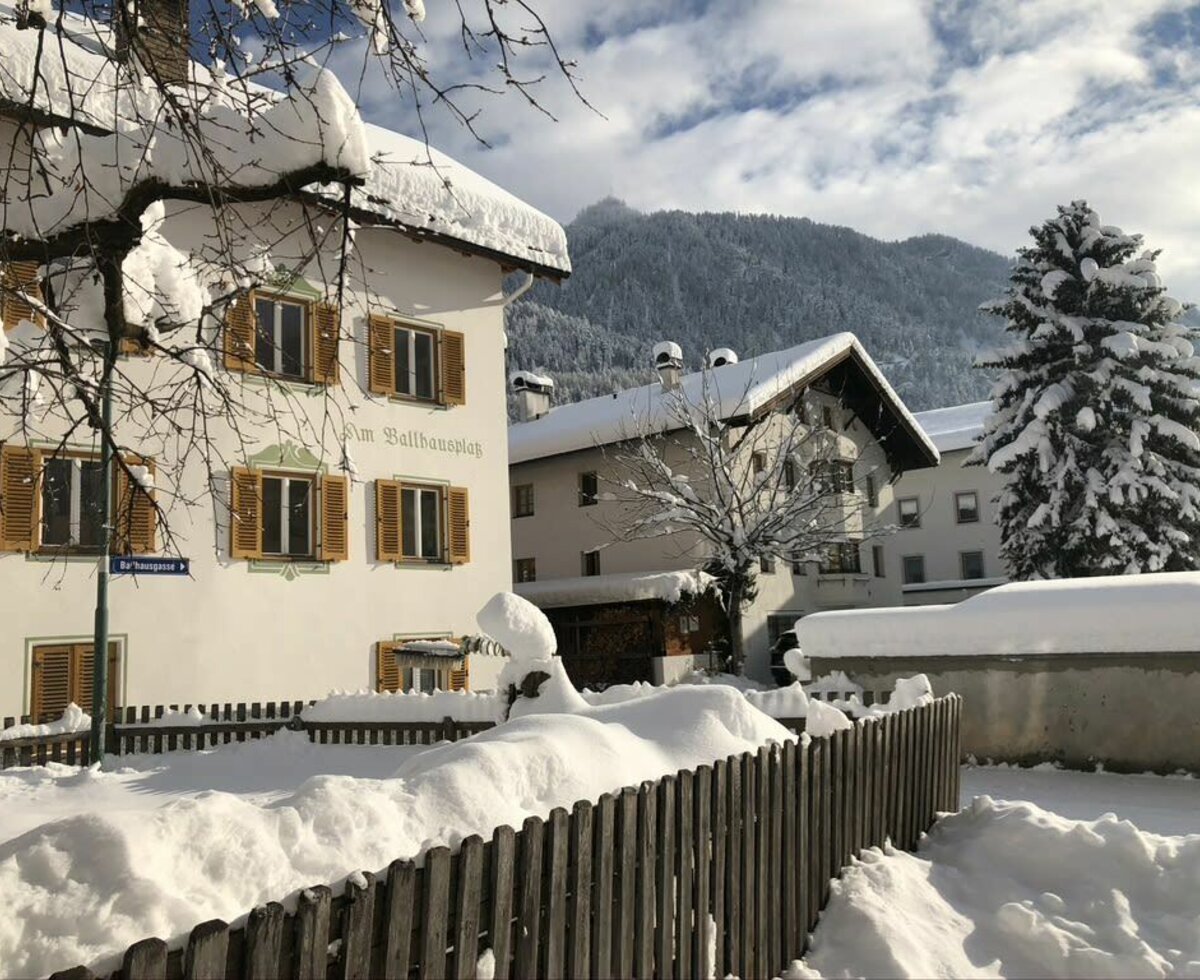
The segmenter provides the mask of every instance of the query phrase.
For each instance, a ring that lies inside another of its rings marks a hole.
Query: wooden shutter
[[[376,556],[378,561],[399,561],[402,557],[401,509],[401,484],[397,481],[377,480],[375,484],[376,534]]]
[[[254,308],[254,296],[252,292],[240,296],[230,303],[226,312],[223,338],[224,342],[224,363],[227,370],[249,373],[257,373],[256,354],[257,323]]]
[[[444,331],[440,334],[442,403],[451,406],[465,405],[466,401],[465,356],[465,339],[463,333]]]
[[[347,478],[342,476],[323,476],[320,485],[320,514],[321,540],[319,560],[330,562],[348,560],[348,528],[349,482]]]
[[[32,656],[32,666],[30,714],[32,722],[37,723],[58,719],[71,701],[73,647],[68,645],[35,647]]]
[[[38,276],[40,266],[36,260],[9,262],[4,265],[2,278],[3,286],[2,307],[3,311],[3,329],[12,330],[23,320],[27,320],[40,326],[44,325],[42,317],[34,312],[32,305],[15,291],[22,292],[29,296],[41,301],[43,296]]]
[[[460,666],[450,670],[450,691],[470,691],[469,678],[469,658],[464,658]]]
[[[156,549],[157,512],[153,494],[130,480],[124,469],[116,466],[116,489],[115,525],[113,537],[113,549],[118,554],[152,554]],[[135,456],[125,457],[126,466],[145,466],[153,479],[156,472],[154,461]]]
[[[94,644],[76,644],[72,650],[71,681],[70,699],[86,712],[92,714],[94,686]],[[109,643],[107,683],[107,713],[109,720],[113,719],[118,700],[117,696],[120,688],[119,666],[120,668],[119,647],[117,643]]]
[[[371,394],[390,395],[395,393],[395,332],[393,323],[389,318],[373,315],[368,318],[368,386]]]
[[[340,337],[341,311],[337,305],[323,302],[317,302],[312,305],[310,312],[312,335],[311,348],[313,352],[313,380],[319,384],[336,385],[340,384],[339,344]]]
[[[446,493],[448,556],[451,564],[462,564],[470,561],[470,545],[469,494],[467,488],[449,487]]]
[[[395,655],[396,644],[388,642],[377,642],[376,647],[376,691],[398,692],[402,687],[402,674]]]
[[[39,481],[41,466],[41,454],[36,450],[7,444],[0,446],[0,551],[35,551],[40,539],[40,494]]]
[[[231,476],[230,557],[251,559],[262,557],[262,486],[260,473],[249,469],[233,468]]]

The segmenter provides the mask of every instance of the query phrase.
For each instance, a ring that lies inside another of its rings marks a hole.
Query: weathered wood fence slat
[[[475,978],[484,957],[495,978],[775,976],[800,954],[829,892],[829,881],[851,857],[890,838],[896,846],[911,848],[940,812],[957,808],[961,699],[952,695],[923,706],[876,717],[829,736],[769,747],[623,790],[525,821],[520,831],[499,827],[488,841],[468,836],[456,851],[435,847],[417,861],[396,861],[379,874],[353,874],[337,897],[324,885],[253,910],[239,929],[215,919],[197,926],[180,949],[150,938],[129,948],[116,975],[125,980],[193,978]],[[85,978],[92,974],[79,967],[55,976]]]

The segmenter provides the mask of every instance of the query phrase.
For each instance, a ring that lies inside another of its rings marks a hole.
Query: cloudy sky
[[[1182,298],[1200,299],[1200,2],[1133,0],[527,0],[543,15],[565,55],[577,61],[581,88],[599,112],[591,112],[550,76],[539,96],[558,119],[552,123],[512,96],[482,101],[479,129],[492,145],[485,149],[445,113],[425,114],[433,143],[561,220],[609,193],[640,209],[730,210],[804,216],[889,238],[941,231],[1008,254],[1025,241],[1027,226],[1053,213],[1054,204],[1083,196],[1110,222],[1144,234],[1148,244],[1165,250],[1160,262],[1168,287]],[[453,0],[427,0],[424,50],[441,80],[486,78],[496,58],[464,59]],[[368,79],[360,95],[368,119],[412,131],[411,105]],[[519,61],[531,77],[545,66],[537,51]],[[508,25],[527,23],[529,16],[510,11]]]

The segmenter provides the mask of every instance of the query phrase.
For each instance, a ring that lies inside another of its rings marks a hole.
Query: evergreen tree
[[[1156,251],[1143,251],[1142,238],[1103,224],[1086,202],[1076,201],[1030,232],[1035,243],[1020,250],[1006,297],[989,308],[1003,317],[1016,342],[981,359],[978,366],[1001,373],[992,393],[993,410],[973,459],[1008,477],[998,508],[1003,558],[1015,578],[1082,576],[1199,568],[1200,556],[1200,360],[1195,355],[1196,331],[1181,322],[1183,305],[1165,294],[1155,267]]]

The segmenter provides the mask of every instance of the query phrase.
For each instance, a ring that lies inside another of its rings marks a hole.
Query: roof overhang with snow
[[[884,449],[894,470],[901,471],[938,465],[939,452],[853,333],[840,333],[708,371],[708,393],[722,419],[734,425],[744,423],[789,404],[802,389],[824,386],[837,392],[858,419],[862,420]],[[664,434],[680,426],[662,384],[652,384],[553,408],[545,417],[509,426],[510,465],[622,442],[642,433]],[[696,372],[681,378],[680,392],[692,405],[704,402],[705,372]]]
[[[557,579],[516,584],[513,591],[542,609],[632,602],[657,601],[673,604],[690,595],[700,595],[715,588],[715,579],[704,571],[678,571],[617,573],[603,575]]]
[[[359,224],[391,228],[415,241],[429,241],[460,252],[493,260],[506,271],[521,270],[552,280],[564,280],[571,272],[565,232],[558,222],[424,142],[371,124],[364,124],[372,163],[364,181],[352,188],[349,214]],[[0,0],[0,116],[39,126],[74,127],[100,137],[127,127],[120,95],[123,83],[112,56],[113,32],[104,25],[63,10],[58,26],[18,28],[17,12],[9,0]],[[340,213],[345,205],[343,187],[309,186],[296,197]],[[280,95],[260,85],[249,85],[234,97],[246,104],[268,105]],[[205,65],[192,63],[198,90],[209,93],[218,88]]]
[[[915,413],[917,421],[941,453],[958,451],[975,447],[982,435],[984,424],[993,407],[989,400]]]

